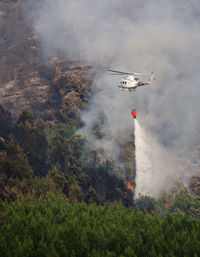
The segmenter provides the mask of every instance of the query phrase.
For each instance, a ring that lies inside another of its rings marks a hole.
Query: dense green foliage
[[[99,206],[93,204],[88,206],[83,203],[71,203],[60,196],[56,197],[50,194],[46,200],[42,199],[35,204],[25,201],[14,205],[10,205],[5,204],[1,205],[0,250],[0,256],[12,256],[78,256],[82,257],[87,256],[117,256],[168,256],[187,256],[191,257],[200,255],[200,220],[188,218],[185,216],[173,216],[169,214],[163,219],[157,216],[145,215],[137,209],[130,208],[126,208],[118,204]]]

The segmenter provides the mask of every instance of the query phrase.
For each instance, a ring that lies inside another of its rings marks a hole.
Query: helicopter
[[[155,80],[155,77],[153,72],[134,72],[132,73],[124,72],[113,70],[108,69],[108,71],[114,73],[108,75],[128,75],[128,76],[124,78],[119,82],[118,87],[119,87],[121,91],[135,91],[137,87],[149,85],[151,85],[153,80]],[[140,81],[137,75],[143,75],[145,74],[151,74],[150,79],[148,81],[144,82]]]

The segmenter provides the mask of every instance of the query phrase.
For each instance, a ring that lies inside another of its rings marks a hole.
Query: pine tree
[[[0,172],[4,172],[9,177],[14,176],[12,177],[17,177],[21,179],[23,178],[27,178],[33,176],[33,172],[29,164],[27,157],[22,148],[16,140],[14,136],[11,134],[8,139],[8,141],[5,145],[6,153],[4,154],[0,163]]]
[[[5,137],[11,133],[12,129],[12,121],[11,114],[3,108],[4,107],[0,105],[0,137]]]
[[[15,131],[16,137],[26,152],[31,165],[34,169],[36,174],[39,175],[45,175],[48,169],[47,166],[47,141],[44,135],[42,130],[40,129],[34,121],[32,113],[28,110],[26,109],[24,110],[23,110],[18,119],[15,125]]]

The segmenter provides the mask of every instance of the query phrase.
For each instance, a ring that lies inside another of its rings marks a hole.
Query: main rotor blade
[[[108,71],[120,74],[124,75],[123,74],[129,75],[133,73],[130,73],[124,72],[113,70],[108,69]]]
[[[124,74],[120,74],[116,73],[117,74],[107,74],[105,75],[114,76],[122,76]]]
[[[136,75],[143,74],[151,74],[151,72],[133,72],[135,73],[131,73]]]
[[[142,72],[130,72],[132,73],[128,72],[123,72],[115,70],[112,70],[108,69],[108,71],[119,74],[120,75],[134,75],[147,74],[151,74],[151,72],[144,72],[146,71]]]

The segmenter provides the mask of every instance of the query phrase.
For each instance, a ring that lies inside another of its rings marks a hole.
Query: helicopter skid
[[[130,91],[135,91],[136,89],[129,88],[131,89],[127,88],[120,88],[120,91],[127,91],[132,92]]]

